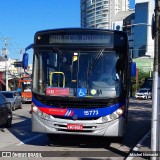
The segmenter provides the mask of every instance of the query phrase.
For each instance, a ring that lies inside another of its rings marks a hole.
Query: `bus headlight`
[[[38,108],[35,106],[32,107],[33,112],[37,112]]]
[[[124,112],[124,108],[125,108],[123,105],[122,107],[116,110],[116,111],[109,115],[102,117],[102,120],[104,123],[115,120],[121,116]]]
[[[43,118],[47,120],[51,119],[50,118],[50,115],[49,115],[45,113],[43,113]]]
[[[123,113],[123,112],[122,108],[118,108],[120,109],[117,109],[116,113],[119,115],[122,115]]]
[[[47,114],[39,110],[37,106],[36,108],[35,104],[32,108],[32,111],[38,115],[36,116],[38,116],[46,120],[49,120],[50,119],[50,115]]]
[[[102,117],[102,119],[103,122],[108,122],[109,120],[110,119],[106,116]]]
[[[114,120],[118,118],[117,114],[115,112],[109,115],[111,120]]]
[[[42,113],[39,109],[37,113],[38,116],[43,118],[43,111]]]

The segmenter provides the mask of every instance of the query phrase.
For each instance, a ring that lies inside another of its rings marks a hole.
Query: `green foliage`
[[[138,79],[137,86],[137,90],[141,88],[142,88],[144,81],[144,80],[150,76],[150,73],[149,72],[145,72],[141,69],[138,69]],[[132,77],[131,80],[132,94],[132,96],[134,96],[136,91],[136,77]]]

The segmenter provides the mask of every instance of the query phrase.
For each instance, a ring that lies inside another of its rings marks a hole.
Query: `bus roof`
[[[126,32],[113,30],[106,29],[88,28],[58,28],[60,29],[45,30],[39,31],[35,33],[34,42],[33,48],[37,46],[46,46],[46,45],[50,46],[55,45],[55,46],[60,45],[64,47],[65,46],[71,45],[82,46],[90,46],[94,47],[101,46],[111,48],[116,47],[121,47],[128,46],[128,37]]]
[[[20,82],[25,81],[29,81],[27,82],[31,81],[30,82],[32,81],[31,76],[22,76],[24,77],[20,77],[19,81],[22,81]]]
[[[77,31],[94,31],[103,32],[104,31],[108,32],[112,33],[110,32],[115,33],[120,33],[125,35],[123,36],[127,36],[127,33],[123,31],[120,31],[108,29],[94,28],[55,28],[55,29],[41,30],[36,32],[35,35],[37,35],[41,33],[47,33],[55,31],[74,31],[72,32]]]

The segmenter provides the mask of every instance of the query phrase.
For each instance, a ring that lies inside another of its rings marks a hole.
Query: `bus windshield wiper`
[[[91,66],[90,65],[88,72],[88,74],[89,76],[96,65],[103,53],[103,51],[106,49],[103,49],[101,50],[100,51],[97,55],[94,61]]]
[[[54,48],[55,51],[59,54],[62,59],[63,59],[63,55],[61,51],[57,48]],[[65,61],[64,63],[66,68],[70,71],[71,69],[70,68],[66,63]]]

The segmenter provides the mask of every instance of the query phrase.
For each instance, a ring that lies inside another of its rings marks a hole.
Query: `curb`
[[[145,135],[138,143],[133,149],[130,153],[129,155],[139,150],[139,149],[142,145],[143,143],[148,137],[151,133],[151,130],[149,130]],[[132,159],[136,157],[133,157],[129,156],[124,160],[134,160]]]

